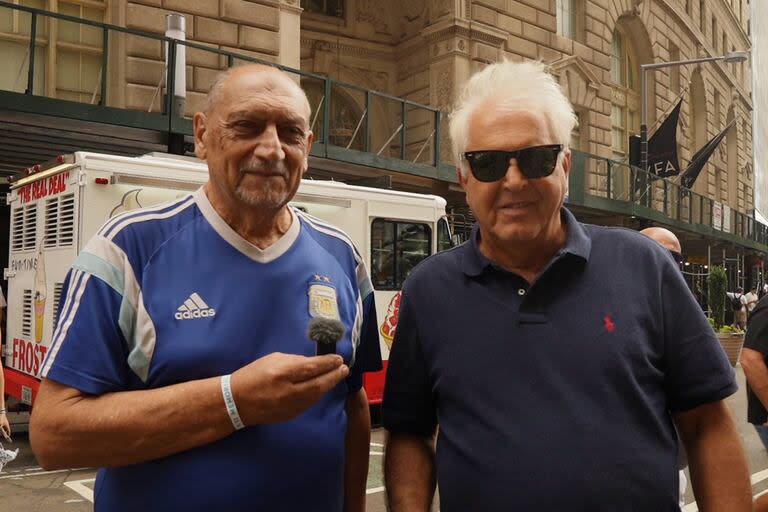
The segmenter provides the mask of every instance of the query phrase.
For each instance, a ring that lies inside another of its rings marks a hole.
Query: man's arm
[[[408,512],[412,511],[423,512],[430,510],[436,486],[433,437],[424,438],[416,435],[401,433],[388,433],[384,467],[388,508],[389,512]]]
[[[41,466],[47,469],[74,467],[98,467],[126,465],[163,457],[209,443],[231,434],[234,430],[222,397],[220,376],[148,390],[118,392],[95,396],[47,379],[43,381],[37,397],[30,424],[30,439],[33,450]],[[345,377],[349,370],[338,355],[307,357],[275,353],[256,360],[232,374],[231,388],[240,417],[246,426],[288,420],[307,408]]]
[[[765,408],[768,407],[768,366],[766,366],[764,357],[762,353],[756,350],[744,347],[742,351],[740,359],[748,384]]]
[[[366,489],[369,464],[370,431],[371,425],[367,396],[363,388],[347,397],[346,407],[347,419],[345,471],[345,512],[364,512],[366,508]]]
[[[750,480],[744,453],[731,413],[724,400],[715,402],[701,405],[691,410],[674,414],[675,420],[687,452],[693,488],[699,510],[706,511],[717,511],[726,510],[730,512],[752,511],[752,500]]]

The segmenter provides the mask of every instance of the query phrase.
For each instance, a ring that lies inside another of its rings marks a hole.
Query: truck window
[[[437,229],[437,253],[448,249],[453,246],[450,231],[446,217],[439,218]]]
[[[377,219],[372,222],[371,237],[371,277],[375,290],[399,290],[411,269],[431,253],[431,230],[428,224],[420,223],[414,223]]]

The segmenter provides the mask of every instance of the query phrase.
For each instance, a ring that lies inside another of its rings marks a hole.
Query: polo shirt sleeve
[[[68,274],[62,292],[63,303],[60,308],[52,342],[43,367],[42,377],[77,389],[88,394],[98,395],[126,389],[130,370],[127,363],[129,354],[120,327],[121,316],[126,318],[127,312],[121,311],[122,295],[96,272],[75,267]]]
[[[383,425],[390,432],[412,434],[427,437],[434,434],[437,424],[436,409],[419,332],[418,316],[415,311],[415,307],[404,288],[402,294],[398,322],[388,364],[382,408]]]
[[[350,374],[347,378],[347,384],[350,393],[357,392],[363,386],[363,373],[377,371],[382,369],[382,364],[378,333],[378,326],[374,296],[371,290],[363,300],[363,317],[360,335],[360,340],[355,355],[355,362],[350,370]]]
[[[757,305],[750,316],[747,326],[744,347],[757,351],[765,356],[768,355],[768,301],[764,297]]]
[[[680,272],[671,262],[664,261],[662,265],[661,302],[663,322],[665,381],[669,409],[674,412],[687,411],[704,404],[719,401],[733,394],[737,389],[734,371],[701,308],[696,302]]]

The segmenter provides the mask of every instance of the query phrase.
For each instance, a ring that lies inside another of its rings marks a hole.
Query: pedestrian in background
[[[764,446],[768,451],[768,367],[766,363],[768,356],[768,294],[758,301],[748,320],[744,344],[740,357],[740,361],[747,380],[747,421],[753,425]],[[755,512],[768,512],[768,495],[763,495],[755,502]]]
[[[650,238],[666,248],[677,265],[682,265],[682,249],[679,240],[675,234],[667,229],[659,227],[649,227],[640,231],[640,233]],[[684,447],[678,438],[679,447],[678,456],[679,484],[679,506],[682,508],[685,504],[685,494],[687,487],[687,478],[684,470],[688,465],[687,456]]]

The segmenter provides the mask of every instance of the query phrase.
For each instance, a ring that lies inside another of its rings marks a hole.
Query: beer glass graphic
[[[43,332],[44,314],[46,302],[46,280],[45,259],[42,251],[44,239],[42,239],[39,245],[36,262],[35,270],[34,309],[34,325],[35,335],[34,339],[36,343],[42,343],[43,337]]]

